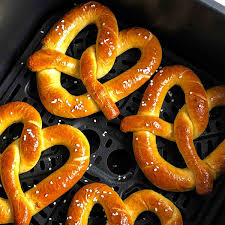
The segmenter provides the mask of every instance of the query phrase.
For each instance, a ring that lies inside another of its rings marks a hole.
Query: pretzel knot
[[[99,183],[94,183],[85,186],[78,191],[75,195],[73,199],[69,208],[66,225],[87,225],[89,215],[94,205],[98,203],[102,205],[105,211],[108,220],[107,225],[116,225],[120,224],[125,225],[130,225],[134,224],[136,219],[142,212],[147,211],[151,211],[156,214],[159,218],[162,225],[183,225],[182,218],[180,212],[173,203],[166,198],[159,194],[151,190],[142,190],[134,193],[127,198],[123,201],[115,191],[107,185]]]
[[[68,125],[58,125],[49,127],[42,130],[42,121],[38,112],[31,106],[26,103],[20,102],[15,102],[4,105],[0,107],[0,131],[1,135],[6,128],[14,123],[22,122],[24,126],[21,137],[8,146],[4,152],[0,156],[0,171],[2,183],[9,200],[0,198],[0,224],[10,223],[14,221],[14,224],[29,225],[32,216],[40,211],[67,191],[80,179],[88,167],[89,161],[90,151],[88,142],[86,138],[79,130]],[[25,193],[23,191],[20,184],[19,175],[32,169],[38,161],[42,152],[55,145],[63,145],[67,147],[70,152],[70,156],[67,162],[59,169],[51,174],[46,178]]]
[[[210,89],[206,92],[198,77],[189,69],[182,66],[170,66],[163,69],[158,72],[151,82],[144,95],[137,115],[126,117],[121,124],[121,130],[125,132],[130,131],[134,131],[133,142],[134,154],[139,165],[146,176],[153,184],[165,190],[174,191],[186,191],[192,189],[196,186],[196,189],[199,194],[206,194],[212,191],[213,181],[220,173],[225,171],[225,140],[209,155],[202,161],[197,154],[193,141],[196,138],[204,131],[207,126],[209,117],[209,110],[217,106],[225,106],[225,87],[221,86],[215,87]],[[179,85],[183,90],[185,94],[185,104],[178,113],[173,124],[167,122],[159,118],[161,108],[165,97],[169,89],[175,85]],[[172,141],[176,141],[178,148],[182,155],[188,168],[183,169],[175,167],[163,159],[158,152],[156,141],[156,135],[157,135]]]
[[[90,115],[102,110],[105,115],[108,119],[112,119],[119,115],[119,111],[115,103],[128,95],[145,83],[156,70],[161,62],[162,52],[160,44],[157,38],[147,30],[142,28],[135,28],[124,30],[118,33],[118,27],[116,19],[113,13],[107,8],[96,2],[90,2],[73,9],[57,22],[43,40],[43,47],[28,59],[28,67],[33,71],[37,71],[37,77],[38,89],[41,101],[49,112],[56,115],[69,118],[78,118]],[[98,31],[96,45],[93,45],[86,49],[82,55],[80,60],[75,59],[65,55],[66,50],[71,42],[81,30],[89,24],[96,24]],[[141,57],[137,64],[117,77],[109,81],[102,84],[97,80],[107,74],[114,64],[116,57],[131,48],[138,48],[142,52]],[[67,90],[62,87],[60,79],[61,72],[82,80],[86,88],[88,93],[78,96],[71,95]]]

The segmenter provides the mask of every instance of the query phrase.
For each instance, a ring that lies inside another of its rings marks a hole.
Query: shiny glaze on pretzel
[[[118,33],[118,28],[116,19],[112,12],[106,7],[96,2],[90,2],[73,9],[57,22],[43,40],[43,47],[28,59],[28,67],[33,71],[37,71],[37,81],[39,94],[42,102],[48,111],[55,115],[70,118],[77,118],[87,116],[102,110],[105,115],[108,119],[112,119],[119,115],[119,111],[115,103],[133,92],[146,82],[156,70],[161,63],[162,52],[160,44],[157,38],[147,30],[142,28],[133,28],[122,31]],[[64,54],[70,43],[82,29],[88,25],[95,23],[98,29],[96,45],[91,46],[85,50],[81,57],[81,60],[74,59]],[[137,64],[117,77],[102,84],[97,80],[107,74],[112,67],[117,56],[132,48],[138,48],[141,52],[141,57]],[[72,76],[81,79],[86,87],[88,93],[78,96],[71,95],[68,91],[63,88],[60,80],[62,72]]]
[[[187,191],[193,189],[196,185],[196,189],[199,194],[207,194],[212,191],[213,181],[217,176],[225,170],[225,140],[208,156],[203,160],[200,159],[196,151],[193,141],[196,138],[204,131],[208,123],[209,115],[209,110],[217,106],[225,106],[225,87],[221,86],[215,87],[210,89],[206,92],[198,77],[188,68],[181,66],[170,66],[164,68],[157,73],[146,90],[144,95],[137,115],[128,117],[123,120],[121,124],[121,130],[125,132],[130,131],[134,131],[133,142],[134,154],[139,165],[146,176],[153,184],[165,190],[174,191]],[[175,85],[179,85],[183,90],[185,94],[185,100],[186,104],[180,110],[175,119],[174,125],[159,118],[160,110],[168,90]],[[188,168],[181,169],[170,164],[161,157],[158,151],[156,141],[156,135],[163,137],[172,141],[176,141],[178,148],[184,159]]]
[[[158,216],[160,220],[162,225],[183,225],[182,218],[180,212],[173,203],[161,195],[151,190],[142,190],[131,194],[128,198],[123,201],[115,191],[107,185],[99,183],[94,183],[85,186],[80,189],[75,195],[73,199],[69,208],[66,225],[87,225],[89,215],[94,205],[98,203],[102,205],[106,214],[107,218],[107,225],[116,225],[120,224],[125,225],[133,225],[136,219],[142,212],[146,211],[150,211],[154,213]]]
[[[9,200],[0,197],[0,224],[11,223],[25,225],[29,224],[32,216],[40,211],[58,198],[71,188],[83,175],[87,168],[89,163],[90,153],[90,149],[89,144],[85,136],[77,129],[68,125],[56,125],[42,129],[42,121],[38,112],[33,107],[26,103],[20,102],[13,102],[0,107],[0,133],[2,134],[5,129],[14,123],[22,122],[24,126],[21,137],[10,144],[2,154],[0,154],[0,171],[2,183]],[[39,159],[42,152],[55,145],[63,145],[67,147],[70,153],[68,161],[61,167],[25,193],[22,190],[19,178],[19,174],[29,171],[35,166]]]

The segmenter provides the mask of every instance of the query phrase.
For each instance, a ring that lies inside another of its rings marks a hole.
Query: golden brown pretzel
[[[42,130],[42,122],[39,113],[31,106],[26,103],[20,102],[13,102],[0,107],[0,134],[9,126],[14,123],[23,122],[24,126],[21,137],[8,146],[6,150],[0,156],[0,171],[2,183],[9,200],[0,198],[0,224],[10,223],[14,221],[14,224],[28,225],[33,215],[37,213],[66,192],[80,179],[88,167],[90,154],[89,144],[85,136],[77,129],[68,125],[57,125],[46,128]],[[63,145],[67,147],[70,152],[70,156],[67,162],[59,169],[50,175],[25,193],[22,190],[19,179],[19,174],[26,172],[33,168],[39,159],[41,152],[55,145]]]
[[[220,173],[225,171],[225,140],[208,156],[203,161],[198,156],[193,143],[193,139],[197,138],[205,129],[208,123],[209,115],[209,110],[216,106],[225,105],[225,86],[213,87],[206,92],[198,77],[188,68],[181,66],[171,66],[164,68],[156,74],[146,91],[144,95],[137,115],[126,117],[121,124],[121,130],[125,132],[130,131],[134,131],[133,142],[134,154],[139,165],[146,176],[153,184],[165,190],[174,191],[187,191],[193,189],[196,185],[196,189],[199,194],[206,194],[212,191],[213,181]],[[179,85],[184,90],[186,103],[182,108],[177,115],[173,125],[159,118],[160,110],[165,97],[169,89],[175,85]],[[176,142],[181,153],[188,167],[184,169],[178,168],[165,161],[160,155],[157,148],[156,139],[156,135]]]
[[[69,118],[77,118],[87,116],[102,110],[106,117],[109,119],[115,118],[119,113],[115,103],[128,95],[145,83],[156,70],[161,62],[162,52],[160,44],[157,38],[147,30],[142,28],[135,28],[124,30],[118,34],[117,22],[112,12],[107,8],[96,2],[90,2],[73,9],[54,25],[43,41],[43,47],[28,59],[28,67],[33,71],[37,71],[37,81],[39,94],[42,102],[48,111],[56,115]],[[86,49],[82,56],[80,61],[65,55],[66,50],[71,42],[82,29],[92,23],[96,24],[98,29],[98,34],[96,44]],[[137,64],[117,77],[103,84],[100,83],[96,80],[107,74],[112,67],[117,56],[131,48],[139,48],[141,51],[141,57]],[[81,79],[86,87],[88,93],[78,96],[72,95],[60,85],[61,72],[65,73],[71,76]]]
[[[107,185],[99,183],[94,183],[85,186],[78,191],[75,195],[71,203],[68,213],[66,225],[87,225],[89,215],[94,205],[98,203],[102,205],[105,211],[108,220],[107,225],[116,225],[120,224],[125,225],[132,225],[140,214],[145,211],[151,211],[156,214],[159,218],[162,225],[179,225],[183,224],[182,219],[180,212],[173,203],[161,195],[151,190],[144,190],[136,192],[131,195],[123,201],[115,191]]]

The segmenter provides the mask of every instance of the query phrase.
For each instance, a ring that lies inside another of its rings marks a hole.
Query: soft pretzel
[[[77,118],[87,116],[102,110],[105,115],[108,119],[113,119],[120,113],[115,103],[133,92],[146,82],[156,70],[160,64],[162,55],[161,47],[157,38],[147,30],[142,28],[133,28],[121,31],[118,35],[118,28],[116,19],[112,12],[106,7],[96,2],[90,2],[73,9],[57,22],[46,36],[42,42],[43,47],[28,59],[28,67],[33,71],[37,71],[37,81],[40,98],[46,109],[53,114],[63,117],[72,118]],[[79,60],[69,57],[65,53],[70,43],[83,28],[92,23],[97,24],[98,32],[96,44],[87,48]],[[131,48],[138,48],[141,52],[141,57],[137,64],[117,77],[102,84],[97,80],[107,74],[112,67],[117,56]],[[61,72],[82,80],[87,89],[88,93],[78,96],[71,95],[68,91],[63,88],[60,80]]]
[[[85,186],[78,191],[75,195],[73,199],[69,208],[66,225],[87,225],[89,215],[94,205],[98,203],[102,205],[106,214],[108,222],[107,225],[116,225],[120,224],[127,225],[132,225],[140,214],[145,211],[151,211],[156,214],[159,218],[162,225],[179,225],[183,224],[182,219],[180,212],[173,203],[161,195],[151,190],[144,190],[136,192],[131,195],[123,201],[115,191],[107,185],[99,183],[94,183]]]
[[[13,102],[0,107],[0,133],[2,133],[6,128],[14,123],[22,122],[24,126],[21,137],[8,146],[6,150],[0,156],[0,171],[2,183],[9,200],[0,198],[0,224],[11,223],[25,225],[29,224],[32,216],[40,211],[67,191],[80,179],[88,167],[90,154],[89,144],[86,138],[79,130],[68,125],[57,125],[46,128],[42,130],[42,121],[38,112],[31,106],[26,103],[20,102]],[[67,162],[59,169],[50,175],[25,193],[22,190],[19,179],[19,174],[26,172],[33,168],[39,159],[41,152],[55,145],[63,145],[67,147],[70,152],[70,156]]]
[[[206,92],[198,77],[188,68],[181,66],[170,66],[164,68],[158,72],[151,82],[144,95],[137,115],[126,117],[121,124],[121,130],[125,132],[130,131],[134,131],[133,142],[134,154],[139,165],[146,176],[153,184],[165,190],[174,191],[187,191],[193,189],[196,185],[196,189],[199,194],[206,194],[212,191],[213,181],[217,176],[225,170],[225,140],[209,155],[203,160],[200,159],[193,144],[193,139],[197,138],[205,129],[208,123],[209,115],[209,110],[217,106],[225,106],[225,87],[221,86],[215,87],[210,89]],[[174,125],[159,118],[160,111],[165,97],[169,89],[175,85],[179,85],[184,90],[186,103],[180,110],[175,119]],[[188,168],[183,169],[175,167],[163,159],[158,152],[156,141],[156,135],[163,137],[172,141],[176,141],[178,148],[182,155],[186,163]]]

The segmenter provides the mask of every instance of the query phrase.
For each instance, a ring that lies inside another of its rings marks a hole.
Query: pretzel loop
[[[88,142],[84,135],[77,129],[67,125],[58,125],[46,128],[42,130],[41,127],[42,124],[40,116],[36,110],[28,104],[19,102],[15,102],[0,107],[0,118],[1,122],[0,131],[2,132],[8,126],[15,122],[24,122],[24,127],[21,138],[16,140],[11,144],[7,148],[0,157],[0,165],[1,179],[8,198],[8,200],[0,198],[0,223],[2,224],[14,222],[14,224],[29,224],[32,216],[37,213],[70,189],[82,176],[88,167],[90,151]],[[59,169],[50,175],[25,193],[23,191],[20,184],[19,174],[26,172],[34,167],[40,157],[41,152],[55,145],[63,145],[67,147],[70,152],[70,156],[67,162]],[[33,156],[39,156],[37,158]]]
[[[219,145],[220,153],[216,152],[215,157],[211,157],[215,154],[211,153],[206,159],[202,161],[197,154],[193,143],[193,139],[198,137],[205,129],[208,123],[209,111],[213,107],[220,105],[225,105],[224,99],[225,91],[224,87],[216,87],[217,93],[209,90],[209,93],[213,92],[217,95],[209,98],[200,81],[192,71],[182,66],[171,66],[165,68],[158,73],[151,82],[144,95],[137,116],[131,116],[124,119],[121,124],[121,129],[126,132],[133,131],[134,135],[133,143],[135,156],[138,163],[147,177],[157,186],[163,189],[173,191],[186,191],[192,189],[196,186],[198,194],[207,194],[212,190],[213,178],[217,175],[216,168],[220,167],[220,171],[224,170],[222,163],[225,160],[220,160],[219,166],[215,168],[213,161],[218,157],[217,154],[223,155],[223,151]],[[186,103],[179,112],[175,118],[174,125],[159,118],[160,110],[167,92],[173,85],[179,85],[184,90]],[[165,161],[158,153],[155,134],[176,142],[181,153],[188,167],[184,169],[177,168]],[[211,103],[211,98],[214,99],[214,104]],[[211,159],[209,164],[207,159]]]
[[[181,215],[178,209],[167,199],[161,195],[153,191],[149,190],[144,190],[136,192],[131,195],[126,199],[122,201],[118,194],[111,188],[104,184],[96,183],[92,183],[94,184],[87,185],[80,189],[75,195],[73,199],[69,208],[66,225],[88,225],[88,217],[92,209],[95,204],[100,203],[103,207],[105,211],[107,218],[107,225],[116,225],[120,224],[129,225],[133,225],[138,215],[145,211],[151,211],[157,215],[160,219],[162,225],[179,225],[183,224]]]
[[[33,71],[37,71],[37,77],[38,89],[41,101],[49,112],[56,115],[69,118],[77,118],[87,116],[102,110],[105,115],[109,120],[119,115],[119,111],[115,103],[116,102],[127,96],[146,82],[158,67],[161,61],[162,52],[160,44],[157,38],[148,31],[140,28],[134,28],[122,31],[118,34],[118,29],[116,20],[112,12],[107,8],[96,2],[90,2],[75,8],[65,15],[51,30],[43,40],[43,47],[28,59],[28,67]],[[86,49],[82,56],[80,61],[65,55],[66,50],[73,39],[78,33],[81,30],[90,23],[95,23],[98,28],[98,34],[96,44]],[[97,80],[109,72],[113,65],[116,57],[131,48],[140,48],[142,55],[137,64],[117,77],[103,84],[99,83]],[[72,95],[62,87],[60,79],[60,71],[82,80],[89,94],[85,94],[78,96]]]

